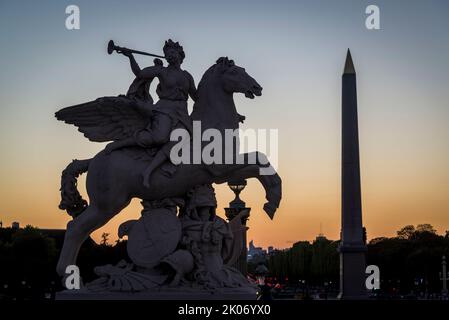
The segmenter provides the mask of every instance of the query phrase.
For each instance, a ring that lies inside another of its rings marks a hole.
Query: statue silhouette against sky
[[[187,102],[189,95],[195,102],[197,98],[197,91],[193,77],[186,71],[181,69],[181,65],[185,57],[184,48],[170,39],[164,44],[163,51],[169,66],[164,67],[161,60],[155,58],[155,65],[147,68],[141,69],[134,58],[133,53],[129,50],[124,50],[121,53],[128,57],[130,61],[131,68],[136,77],[128,92],[128,96],[133,97],[144,103],[152,102],[152,99],[148,92],[149,87],[154,78],[158,78],[159,82],[156,91],[159,97],[158,102],[152,106],[153,113],[151,122],[145,129],[137,132],[135,136],[112,142],[106,148],[106,152],[110,152],[114,150],[128,146],[133,146],[138,145],[146,148],[167,145],[158,152],[153,160],[143,174],[144,182],[144,186],[149,186],[149,179],[152,171],[163,163],[169,155],[171,144],[167,144],[169,140],[172,130],[181,126],[191,131],[191,122],[187,108]]]
[[[237,130],[243,117],[237,113],[233,98],[234,93],[242,93],[249,98],[262,95],[262,87],[245,70],[226,57],[219,58],[204,74],[196,90],[194,78],[180,67],[185,56],[183,49],[178,43],[168,40],[163,49],[168,66],[164,67],[161,59],[155,59],[154,66],[141,69],[136,62],[132,53],[137,51],[109,45],[108,52],[115,50],[129,57],[132,71],[136,76],[126,95],[99,98],[93,101],[65,108],[56,113],[57,119],[76,126],[91,142],[111,142],[91,159],[75,160],[62,172],[60,208],[67,211],[74,219],[68,223],[64,244],[57,267],[58,274],[64,275],[67,266],[75,264],[80,246],[91,233],[101,227],[128,205],[133,197],[144,200],[143,204],[186,197],[195,187],[249,178],[257,178],[265,188],[267,201],[263,208],[272,219],[281,199],[281,179],[275,171],[270,175],[261,174],[262,167],[272,169],[264,154],[257,152],[256,162],[247,154],[242,154],[243,163],[226,163],[172,164],[168,156],[175,142],[170,140],[170,135],[175,128],[182,128],[190,133],[192,129],[192,121],[201,121],[201,130],[214,129],[224,136],[227,129]],[[77,177],[85,171],[89,204],[81,196],[77,189]],[[156,89],[159,99],[155,104],[147,89],[155,77],[160,81]],[[187,101],[189,96],[195,101],[191,116],[187,110]],[[211,215],[210,220],[215,221],[216,217]]]

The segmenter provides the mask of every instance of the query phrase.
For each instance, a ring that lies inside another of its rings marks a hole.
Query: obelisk
[[[339,248],[340,256],[340,288],[339,299],[364,299],[367,293],[365,283],[365,254],[367,249],[363,239],[362,213],[361,206],[361,193],[359,151],[358,125],[356,79],[356,74],[350,51],[348,50],[342,80],[342,154],[341,199],[342,203],[341,212],[342,219],[341,234],[341,243]]]

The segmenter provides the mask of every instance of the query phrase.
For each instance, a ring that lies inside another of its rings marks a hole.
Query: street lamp
[[[241,192],[245,188],[247,184],[247,180],[241,179],[243,180],[239,180],[229,181],[228,184],[229,188],[233,191],[235,195],[235,199],[234,200],[230,202],[230,207],[233,208],[245,208],[245,202],[241,200],[239,196]]]
[[[447,282],[449,274],[446,270],[447,263],[446,262],[446,257],[444,254],[442,257],[442,264],[441,262],[442,268],[442,272],[440,272],[440,281],[441,279],[443,283],[442,290],[442,296],[445,297],[446,297],[448,293],[447,286]]]

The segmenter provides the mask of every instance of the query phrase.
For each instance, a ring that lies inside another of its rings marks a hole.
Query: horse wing
[[[149,123],[151,116],[151,108],[147,106],[143,106],[137,103],[133,100],[124,96],[116,97],[104,97],[85,103],[64,108],[54,114],[57,119],[73,125],[77,126],[79,131],[83,133],[85,137],[94,142],[102,142],[120,140],[133,136],[136,131],[144,129]]]

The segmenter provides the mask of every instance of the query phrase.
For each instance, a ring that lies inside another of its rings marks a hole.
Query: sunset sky
[[[264,87],[263,95],[251,101],[240,94],[235,96],[237,110],[248,118],[242,128],[273,128],[279,130],[279,173],[283,180],[283,200],[273,222],[263,211],[264,193],[258,181],[250,181],[241,196],[252,209],[248,237],[261,246],[289,247],[294,241],[314,239],[321,229],[329,239],[338,239],[340,228],[340,147],[341,77],[346,51],[350,47],[357,73],[362,187],[363,219],[369,238],[395,235],[396,230],[407,224],[430,223],[441,233],[449,228],[449,1],[350,0],[340,1],[273,1],[10,1],[0,0],[0,219],[5,226],[14,221],[44,228],[64,228],[70,217],[58,209],[60,173],[72,159],[90,158],[103,148],[103,144],[90,142],[72,126],[56,121],[54,112],[64,107],[92,100],[98,97],[125,93],[133,78],[127,58],[116,54],[109,56],[106,52],[106,44],[111,38],[119,45],[160,54],[165,40],[171,38],[183,45],[187,56],[182,67],[190,72],[198,83],[203,73],[219,56],[230,56]],[[119,223],[140,216],[140,202],[135,199],[130,206],[93,236],[98,240],[102,232],[109,232],[114,241]],[[77,4],[81,12],[81,30],[67,30],[65,9],[68,4]],[[381,30],[367,30],[365,8],[371,4],[379,5]],[[220,216],[233,196],[228,186],[216,186]],[[152,65],[152,58],[139,56],[140,67]],[[84,175],[79,184],[84,193]]]

